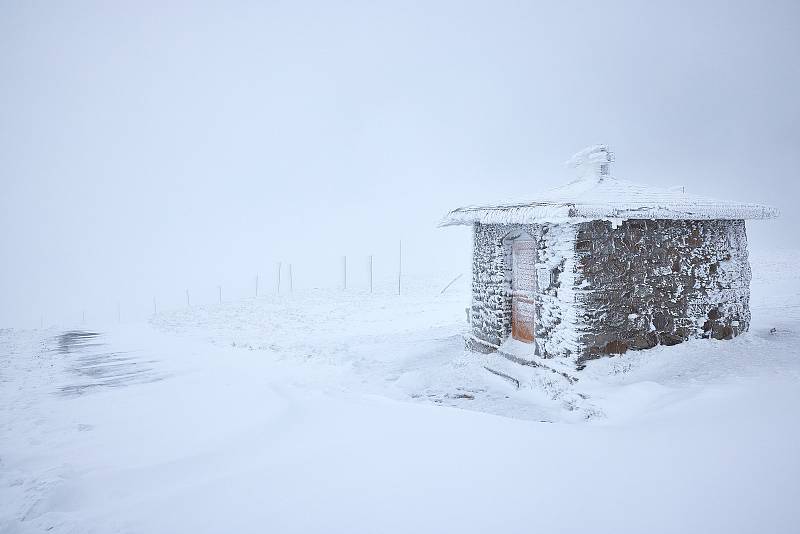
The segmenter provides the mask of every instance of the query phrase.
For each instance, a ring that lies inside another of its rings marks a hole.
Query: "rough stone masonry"
[[[495,350],[511,333],[511,268],[509,237],[524,233],[537,240],[536,335],[537,352],[543,357],[576,356],[578,363],[601,356],[662,345],[673,345],[690,338],[710,337],[726,340],[747,330],[749,323],[749,271],[744,220],[691,221],[683,220],[627,220],[615,227],[609,221],[557,224],[525,225],[475,224],[474,241],[470,347],[484,351]]]
[[[750,271],[744,220],[693,221],[689,220],[629,220],[614,228],[606,220],[580,224],[576,241],[578,302],[583,315],[579,361],[611,354],[663,345],[673,345],[690,338],[706,337],[729,339],[747,330],[750,322],[749,299]]]

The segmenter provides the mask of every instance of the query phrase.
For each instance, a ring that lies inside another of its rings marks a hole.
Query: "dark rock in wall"
[[[586,300],[586,318],[582,328],[583,353],[579,359],[591,359],[599,355],[619,353],[622,346],[635,350],[650,348],[657,344],[674,345],[692,337],[710,337],[726,340],[747,330],[749,323],[749,291],[750,271],[747,257],[744,221],[701,221],[657,220],[653,221],[625,221],[615,229],[610,222],[597,221],[580,225],[577,241],[583,243],[583,250],[578,250],[579,281],[592,296]]]

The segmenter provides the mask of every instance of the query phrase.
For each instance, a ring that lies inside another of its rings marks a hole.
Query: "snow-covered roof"
[[[482,206],[469,206],[456,209],[446,215],[440,226],[480,223],[489,224],[531,223],[581,221],[611,219],[675,219],[698,220],[726,219],[730,220],[775,218],[779,212],[774,208],[758,204],[719,200],[684,193],[682,189],[667,189],[638,184],[615,178],[610,174],[610,163],[614,161],[614,156],[605,145],[595,145],[580,152],[570,159],[569,165],[578,168],[579,178],[571,183],[545,192],[537,199],[528,202]]]

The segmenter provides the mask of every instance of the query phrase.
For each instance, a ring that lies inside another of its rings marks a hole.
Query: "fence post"
[[[276,293],[278,294],[280,293],[281,279],[281,271],[282,263],[278,261],[277,265],[278,269],[277,276],[277,289]]]
[[[189,291],[190,290],[186,289],[186,295],[187,307],[190,307],[190,296]]]
[[[289,290],[291,294],[293,291],[293,278],[292,265],[291,262],[288,266],[289,284]]]
[[[371,295],[373,292],[373,255],[369,255],[369,289]]]
[[[220,285],[218,285],[219,297],[219,304],[223,303],[222,302],[222,286]]]
[[[259,280],[259,276],[260,275],[256,274],[255,281],[255,297],[258,298],[258,294],[259,286],[258,288]]]
[[[157,310],[156,299],[157,298],[153,297],[153,303],[154,315],[158,314],[157,313]]]
[[[346,255],[342,257],[343,263],[343,289],[346,290],[347,288],[347,259]]]

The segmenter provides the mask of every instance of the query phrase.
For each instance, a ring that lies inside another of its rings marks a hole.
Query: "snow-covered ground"
[[[67,328],[42,331],[0,330],[0,532],[140,533],[211,532],[719,532],[800,532],[800,278],[796,274],[800,251],[753,253],[752,332],[729,342],[699,341],[592,362],[575,383],[545,369],[523,369],[498,358],[463,352],[469,280],[462,279],[441,296],[447,278],[409,281],[406,293],[318,290],[160,313],[147,324],[81,325],[80,330],[100,335],[66,334]],[[517,379],[520,384],[488,371],[487,367]]]

